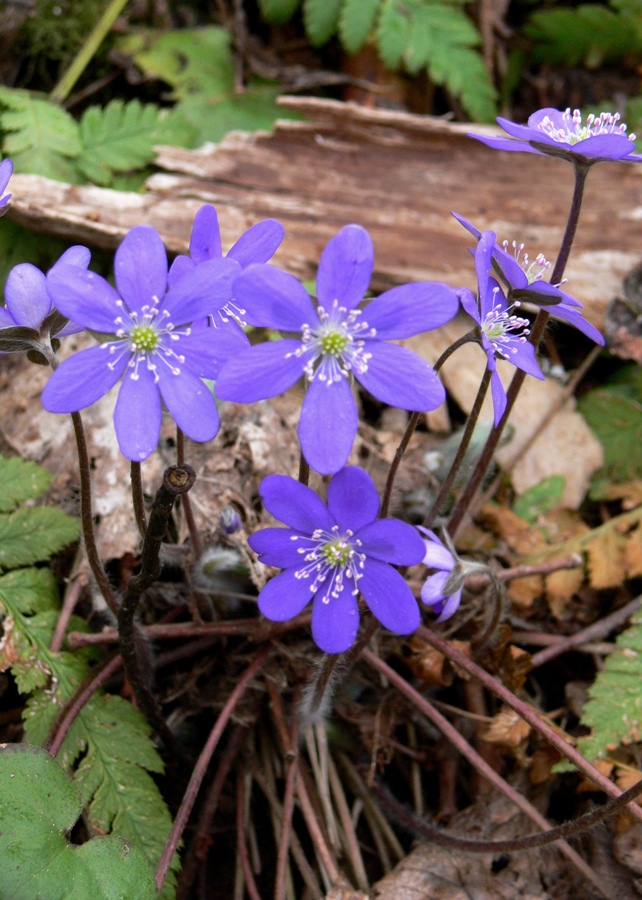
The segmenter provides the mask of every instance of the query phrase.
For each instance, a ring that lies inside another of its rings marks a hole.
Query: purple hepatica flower
[[[185,274],[167,289],[167,256],[160,235],[149,226],[136,226],[126,236],[115,254],[116,291],[104,278],[73,265],[50,271],[47,284],[58,310],[103,337],[103,343],[73,355],[54,372],[43,393],[42,402],[47,410],[60,413],[73,412],[97,402],[124,375],[114,414],[116,432],[122,453],[133,462],[146,459],[157,445],[161,424],[161,397],[179,428],[191,439],[202,442],[212,439],[218,431],[219,420],[214,399],[201,378],[215,379],[224,361],[248,342],[244,335],[240,344],[238,334],[222,329],[192,330],[188,325],[223,305],[232,295],[232,285],[238,266],[224,259],[212,260]]]
[[[215,387],[219,399],[249,404],[284,392],[304,374],[308,384],[299,422],[299,436],[305,459],[321,474],[333,474],[345,466],[357,431],[358,417],[351,385],[352,376],[377,399],[401,409],[423,411],[435,409],[445,400],[445,391],[433,369],[415,353],[387,341],[401,339],[442,326],[456,314],[459,295],[447,285],[435,281],[395,287],[369,302],[363,310],[356,309],[367,291],[373,267],[373,247],[369,233],[356,224],[344,227],[327,245],[321,257],[317,279],[318,308],[314,305],[307,291],[294,277],[270,266],[250,266],[234,283],[235,296],[245,309],[245,319],[249,324],[300,333],[300,337],[255,345],[227,363]]]
[[[556,285],[542,280],[551,265],[540,253],[532,262],[524,252],[524,244],[513,243],[513,253],[509,253],[508,242],[504,241],[501,247],[495,242],[492,257],[492,266],[496,273],[501,277],[508,289],[508,301],[516,306],[523,302],[531,302],[540,306],[545,306],[551,315],[570,324],[599,345],[604,345],[604,338],[597,329],[582,317],[582,303]],[[452,213],[456,220],[480,241],[482,232],[458,214]]]
[[[499,424],[506,407],[506,394],[496,369],[496,356],[509,360],[512,364],[539,379],[545,379],[535,359],[535,348],[527,341],[529,320],[510,313],[510,307],[497,281],[489,275],[495,246],[495,232],[484,231],[474,252],[480,298],[477,302],[470,290],[462,289],[459,293],[462,305],[467,313],[476,321],[480,329],[482,346],[487,355],[488,368],[491,373],[491,389],[493,400],[495,425]]]
[[[171,266],[168,278],[170,285],[178,278],[195,267],[210,260],[223,258],[220,230],[216,210],[212,205],[204,205],[198,211],[195,217],[189,245],[190,256],[181,255],[176,258]],[[283,227],[277,220],[269,219],[257,223],[248,229],[225,255],[228,260],[234,260],[238,265],[238,273],[252,264],[263,264],[268,262],[281,244],[284,233]],[[205,320],[204,325],[230,324],[237,328],[244,323],[243,315],[245,311],[237,306],[232,298],[214,315]]]
[[[434,612],[438,614],[437,622],[441,622],[453,616],[461,603],[463,583],[463,573],[459,571],[460,567],[456,558],[433,532],[419,525],[419,529],[426,537],[423,564],[436,572],[428,577],[421,590],[421,599],[424,604],[432,607]]]
[[[13,170],[13,165],[10,159],[4,159],[0,165],[0,217],[4,215],[9,209],[9,204],[12,194],[3,195],[5,190],[11,177]]]
[[[29,352],[33,361],[47,363],[47,354],[59,346],[58,338],[82,331],[82,327],[70,321],[54,308],[52,299],[47,289],[47,280],[43,272],[32,264],[24,263],[16,266],[9,272],[5,288],[5,307],[0,309],[0,353]],[[65,251],[50,271],[60,270],[70,265],[86,269],[91,257],[89,249],[78,244]]]
[[[635,134],[626,134],[627,126],[619,121],[620,115],[603,112],[597,116],[589,115],[584,125],[580,110],[562,112],[553,108],[544,108],[534,113],[529,117],[527,125],[521,125],[502,118],[497,119],[498,123],[512,138],[490,137],[473,134],[468,135],[492,148],[516,152],[523,152],[554,156],[587,166],[600,161],[613,160],[642,161],[642,155],[635,154]]]
[[[285,570],[268,582],[259,595],[259,610],[273,621],[284,621],[298,615],[312,599],[312,631],[315,642],[326,653],[342,653],[351,646],[357,634],[359,622],[357,595],[361,593],[371,612],[389,631],[408,635],[418,627],[420,620],[418,605],[407,584],[392,565],[411,565],[421,562],[425,554],[424,542],[414,527],[395,519],[378,519],[379,497],[371,477],[358,467],[346,467],[333,477],[328,488],[327,507],[309,487],[283,475],[270,475],[262,481],[261,495],[265,508],[289,528],[266,528],[249,537],[249,544],[263,563]]]

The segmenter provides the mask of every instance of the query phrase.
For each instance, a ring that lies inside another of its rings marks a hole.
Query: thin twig
[[[190,498],[186,492],[181,498],[185,519],[190,536],[194,556],[197,560],[202,554],[202,544],[194,516]],[[177,464],[182,467],[185,463],[185,442],[184,435],[181,429],[177,427]]]
[[[243,768],[238,768],[237,775],[236,816],[237,842],[237,852],[239,856],[246,889],[250,896],[250,900],[262,900],[255,881],[250,862],[246,840],[246,832],[245,809],[246,804],[245,791],[245,781]]]
[[[286,883],[287,865],[290,848],[290,840],[296,788],[298,775],[298,745],[299,741],[298,726],[298,716],[293,715],[288,744],[284,748],[288,756],[288,762],[281,823],[281,830],[278,848],[274,896],[274,900],[284,900]]]
[[[302,811],[310,837],[324,869],[331,884],[335,884],[339,877],[339,869],[320,827],[319,818],[314,808],[306,784],[302,769],[296,784],[296,789]]]
[[[61,649],[64,639],[66,630],[81,593],[86,584],[86,578],[83,572],[77,572],[72,578],[69,583],[66,590],[61,611],[57,621],[55,630],[50,645],[50,650],[55,653]]]
[[[141,468],[140,462],[131,461],[130,470],[130,476],[134,514],[139,533],[142,539],[144,539],[147,526],[144,504],[144,499]]]

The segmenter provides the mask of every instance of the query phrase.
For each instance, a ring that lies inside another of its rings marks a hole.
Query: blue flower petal
[[[329,312],[335,300],[341,306],[351,309],[360,303],[369,287],[374,263],[374,251],[371,237],[363,227],[354,224],[343,227],[327,244],[322,254],[318,270],[316,286],[319,305]]]
[[[426,411],[435,409],[445,401],[445,390],[434,370],[416,354],[400,346],[372,341],[368,343],[368,351],[372,354],[365,373],[355,373],[358,380],[371,394],[389,405],[412,411]]]
[[[507,400],[506,393],[496,368],[491,368],[490,363],[488,368],[491,370],[491,390],[494,412],[494,426],[498,425],[505,411],[507,404]]]
[[[284,227],[276,219],[268,219],[257,223],[248,229],[239,239],[228,252],[227,256],[237,261],[243,269],[252,264],[263,264],[268,262],[281,244],[284,234]]]
[[[418,604],[409,587],[398,571],[386,563],[367,557],[358,586],[371,612],[384,627],[397,634],[410,634],[420,625],[420,616]]]
[[[317,312],[308,293],[298,280],[291,275],[269,265],[257,265],[246,268],[234,283],[234,295],[236,304],[243,309],[243,318],[249,324],[259,327],[274,328],[282,331],[299,332],[305,323],[312,326],[319,321]]]
[[[252,346],[227,362],[220,374],[216,383],[216,395],[222,400],[243,403],[250,403],[276,396],[291,387],[303,374],[304,361],[292,354],[301,347],[301,342],[294,340],[283,340]]]
[[[89,249],[82,245],[74,245],[64,251],[52,268],[65,265],[74,265],[86,269],[91,261],[91,253]]]
[[[51,376],[43,391],[41,399],[44,408],[51,412],[62,413],[74,412],[91,405],[107,393],[119,379],[125,370],[131,354],[125,353],[117,362],[107,349],[97,346],[76,353],[63,362]],[[111,361],[113,368],[107,366]]]
[[[328,603],[324,603],[321,592],[314,598],[312,617],[312,636],[318,647],[325,653],[338,654],[348,650],[356,638],[359,626],[359,615],[357,599],[351,592],[352,585],[350,580],[346,578],[344,590],[336,597],[331,597]]]
[[[213,439],[218,432],[220,423],[215,401],[211,393],[202,380],[182,367],[179,375],[174,375],[165,365],[159,362],[157,368],[159,380],[158,385],[163,399],[174,421],[187,437],[198,442],[205,442]]]
[[[322,382],[317,376],[310,384],[302,405],[298,431],[302,451],[305,458],[311,467],[321,474],[328,475],[336,473],[346,465],[358,429],[358,414],[350,385],[345,377],[337,382]]]
[[[581,313],[576,309],[569,308],[565,305],[557,305],[550,310],[551,315],[558,319],[563,320],[574,327],[596,343],[601,346],[605,345],[605,340],[601,333],[590,323],[582,317]]]
[[[203,378],[216,379],[225,363],[250,346],[249,341],[242,329],[236,323],[230,322],[228,324],[215,327],[204,325],[193,326],[189,335],[181,335],[175,346],[176,351],[185,356],[185,365],[195,374]]]
[[[4,159],[0,164],[0,194],[1,196],[7,186],[13,171],[13,162],[9,159]]]
[[[34,265],[27,263],[22,263],[12,268],[7,278],[5,290],[6,307],[17,326],[29,327],[38,331],[43,321],[51,310],[52,303],[46,287],[46,280],[44,274]]]
[[[114,271],[117,289],[131,311],[141,313],[143,306],[156,307],[165,294],[168,268],[165,248],[158,232],[150,226],[140,225],[130,230],[116,251],[114,265]]]
[[[120,328],[115,320],[123,315],[120,298],[118,294],[105,279],[95,273],[77,266],[66,265],[52,267],[47,276],[47,288],[55,306],[63,315],[85,327],[101,333],[114,333]]]
[[[156,448],[159,439],[161,423],[161,404],[159,391],[153,372],[142,362],[138,367],[138,378],[133,378],[131,370],[127,372],[120,388],[114,412],[114,423],[120,449],[124,456],[134,462],[140,462],[148,458]]]
[[[424,282],[396,287],[375,298],[363,311],[363,320],[376,329],[376,336],[378,340],[402,339],[440,327],[452,319],[459,309],[459,299],[454,289],[443,283],[437,282]]]
[[[358,532],[357,536],[361,544],[360,551],[365,553],[370,558],[397,565],[413,565],[422,562],[425,555],[425,542],[414,527],[402,521],[392,519],[380,519],[367,525]]]
[[[323,502],[312,489],[285,475],[270,475],[263,479],[260,489],[260,495],[265,507],[275,518],[299,532],[310,535],[319,528],[329,532],[336,523]]]
[[[220,229],[216,210],[213,206],[208,204],[201,207],[196,214],[193,225],[189,247],[191,258],[197,265],[210,259],[222,259],[222,253]]]
[[[248,537],[248,544],[259,557],[260,561],[266,565],[282,568],[300,567],[302,563],[302,554],[297,551],[302,545],[299,540],[304,536],[290,528],[265,528]],[[308,547],[310,543],[309,538],[306,538]]]
[[[328,508],[342,532],[349,529],[354,533],[375,520],[379,512],[380,502],[378,493],[371,476],[362,469],[355,466],[348,466],[337,473],[330,482],[327,494]]]
[[[261,613],[269,620],[283,622],[301,613],[312,598],[309,580],[296,578],[294,569],[288,569],[269,581],[261,591],[258,600],[258,606]]]
[[[233,284],[240,270],[238,263],[233,260],[223,258],[208,260],[196,266],[190,271],[185,271],[173,281],[161,305],[162,309],[170,314],[170,319],[175,326],[188,324],[215,312],[233,298]]]
[[[173,260],[168,273],[168,287],[170,288],[183,277],[193,271],[196,265],[190,257],[183,255],[179,255]]]

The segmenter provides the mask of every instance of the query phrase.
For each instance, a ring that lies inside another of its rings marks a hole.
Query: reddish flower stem
[[[244,769],[240,768],[237,773],[236,819],[237,839],[237,850],[241,864],[245,886],[251,900],[261,900],[252,870],[248,852],[246,839],[245,802],[245,776]]]

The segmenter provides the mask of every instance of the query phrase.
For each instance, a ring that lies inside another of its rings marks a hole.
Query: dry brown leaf
[[[616,770],[616,784],[622,791],[626,791],[642,780],[642,772],[637,770],[633,770],[629,768],[622,768],[618,767]]]
[[[535,750],[530,760],[529,776],[531,784],[536,785],[545,783],[551,778],[553,766],[557,764],[562,758],[561,754],[554,748],[548,744],[544,744]]]
[[[577,787],[578,792],[593,792],[603,790],[598,786],[587,776],[583,776]],[[597,770],[607,777],[610,776],[614,768],[614,764],[607,760],[595,760],[593,764]]]
[[[325,900],[369,900],[369,896],[363,892],[355,890],[349,886],[344,884],[340,884],[332,887],[325,896]]]
[[[631,578],[637,577],[642,575],[642,526],[639,526],[628,534],[625,541],[625,555],[627,574]]]
[[[528,522],[509,509],[493,504],[486,504],[480,514],[479,519],[505,541],[511,549],[516,550],[521,546],[525,537],[532,534],[537,538],[536,547],[527,549],[520,549],[521,553],[531,552],[544,542],[539,533],[532,529]]]
[[[453,682],[453,672],[463,680],[467,680],[471,677],[464,671],[460,669],[419,637],[414,635],[409,643],[412,654],[408,662],[415,676],[425,681],[429,684],[448,686]],[[447,643],[468,657],[472,658],[470,643],[465,641],[452,640]]]
[[[7,616],[2,619],[2,624],[3,634],[0,640],[0,672],[4,672],[21,657],[16,649],[13,635],[15,624],[12,616]]]
[[[498,714],[494,716],[492,721],[480,736],[485,742],[498,744],[508,748],[516,748],[528,738],[531,728],[515,711],[509,708],[503,708]]]
[[[588,564],[590,583],[597,589],[620,586],[626,578],[627,571],[626,538],[614,528],[601,530],[596,536],[585,544],[585,549],[588,554]]]
[[[621,500],[623,509],[628,510],[632,509],[642,504],[642,481],[636,481],[622,484],[611,484],[600,487],[600,492],[599,499],[610,501],[617,500]]]
[[[544,591],[544,580],[542,576],[536,575],[513,580],[507,588],[507,594],[512,603],[517,607],[523,609],[529,608],[532,604]]]
[[[545,578],[545,590],[548,603],[551,610],[557,618],[561,617],[563,608],[566,604],[579,590],[584,580],[584,573],[583,568],[574,568],[572,569],[562,569],[552,573]]]

